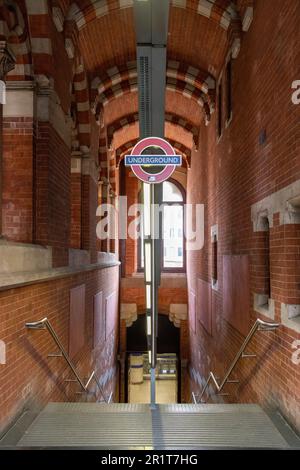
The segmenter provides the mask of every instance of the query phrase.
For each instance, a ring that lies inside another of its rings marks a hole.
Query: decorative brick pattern
[[[168,61],[167,74],[167,82],[166,86],[168,90],[182,94],[198,103],[203,109],[206,117],[206,121],[210,122],[210,116],[214,108],[215,94],[215,79],[208,73],[175,61]],[[95,100],[94,105],[95,113],[99,105],[107,106],[110,101],[124,94],[130,93],[137,90],[137,77],[136,62],[129,62],[120,67],[114,67],[94,78],[92,82],[92,99]]]
[[[237,18],[238,14],[234,4],[229,0],[196,0],[172,0],[172,7],[180,8],[190,10],[215,22],[222,28],[226,30],[230,27],[231,21]],[[131,8],[133,5],[133,0],[97,0],[99,1],[86,0],[82,6],[82,2],[74,1],[70,8],[68,18],[75,21],[79,30],[85,27],[93,19],[108,15],[112,11],[125,8]]]
[[[90,111],[88,83],[84,67],[81,62],[76,68],[76,69],[73,81],[74,85],[74,95],[77,109],[78,129],[78,137],[81,150],[85,153],[89,152],[90,144],[90,136],[91,130],[90,115]]]
[[[30,0],[25,0],[27,10],[31,43],[31,48],[34,71],[35,74],[43,74],[50,77],[53,73],[53,60],[52,55],[53,51],[51,38],[49,36],[51,16],[49,13],[49,6],[47,0],[34,1]]]
[[[122,128],[134,123],[138,121],[138,113],[133,113],[135,114],[126,115],[110,124],[107,129],[107,134],[108,148],[112,145],[113,141],[114,133]],[[165,118],[166,122],[170,122],[179,126],[192,133],[195,144],[197,148],[199,144],[199,129],[190,121],[185,120],[187,119],[182,118],[178,115],[170,113],[166,113]]]

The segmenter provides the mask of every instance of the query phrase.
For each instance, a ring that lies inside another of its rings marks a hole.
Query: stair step
[[[17,444],[18,447],[37,447],[42,448],[53,447],[115,449],[177,449],[182,448],[186,449],[219,448],[287,448],[288,444],[279,432],[265,412],[258,405],[230,405],[216,404],[194,405],[182,404],[158,405],[155,410],[151,410],[149,405],[137,404],[60,403],[59,403],[49,403],[37,417]]]

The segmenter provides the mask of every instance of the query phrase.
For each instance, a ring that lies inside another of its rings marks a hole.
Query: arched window
[[[162,238],[161,269],[165,272],[184,272],[186,263],[184,233],[184,214],[185,192],[182,186],[176,180],[170,180],[163,183],[162,207],[163,223],[162,232],[163,236]],[[139,270],[143,270],[144,265],[143,260],[143,244],[140,238],[139,251]]]
[[[183,271],[185,268],[185,257],[184,234],[184,199],[185,197],[183,188],[174,180],[163,182],[163,229],[162,252],[162,270],[167,271]]]

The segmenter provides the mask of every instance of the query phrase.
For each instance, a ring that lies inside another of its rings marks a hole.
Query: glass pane
[[[184,267],[183,252],[183,206],[179,205],[172,205],[170,206],[164,206],[163,216],[164,226],[163,235],[164,233],[164,255],[163,264],[164,268],[171,268],[176,269]]]
[[[141,236],[139,240],[138,240],[140,251],[140,266],[143,270],[144,268],[144,243],[143,228],[143,224],[141,224]]]
[[[163,183],[163,201],[166,202],[182,202],[183,200],[182,194],[178,187],[174,184],[168,181]]]

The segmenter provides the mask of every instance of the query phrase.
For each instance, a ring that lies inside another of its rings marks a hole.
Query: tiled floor
[[[177,380],[156,380],[156,402],[161,404],[172,403],[177,403]],[[150,380],[144,380],[143,384],[129,384],[129,403],[150,403]]]

